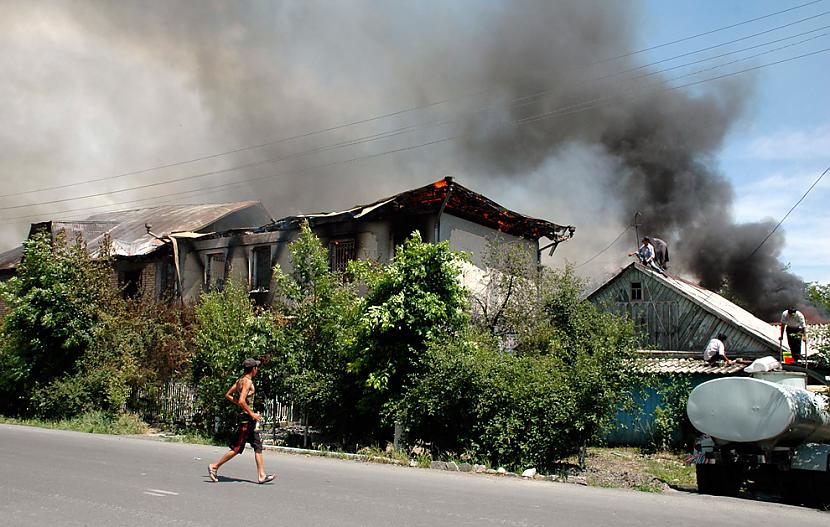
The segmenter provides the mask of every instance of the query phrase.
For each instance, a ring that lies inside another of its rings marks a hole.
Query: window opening
[[[209,291],[216,290],[222,290],[224,286],[225,276],[225,256],[221,253],[215,253],[207,255],[206,278],[206,286]]]
[[[261,247],[255,247],[252,252],[253,261],[251,283],[252,290],[259,292],[266,292],[270,289],[271,273],[271,250],[270,246],[265,246]]]
[[[355,241],[351,238],[346,240],[334,240],[329,243],[329,267],[332,272],[340,272],[345,271],[349,261],[356,259]]]
[[[136,269],[132,270],[126,270],[121,273],[120,280],[122,289],[122,293],[125,298],[133,298],[137,296],[140,290],[142,270],[140,269]]]
[[[642,292],[642,286],[641,282],[631,282],[631,301],[637,301],[643,299]]]

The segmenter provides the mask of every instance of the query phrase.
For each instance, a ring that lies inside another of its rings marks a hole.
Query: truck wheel
[[[696,464],[696,474],[698,493],[705,494],[720,495],[720,465],[704,464]]]
[[[729,496],[733,497],[737,496],[743,481],[742,474],[738,467],[730,465],[716,464],[697,464],[696,468],[697,484],[699,493],[723,496]]]
[[[732,497],[737,497],[740,489],[743,483],[743,473],[739,465],[722,465],[722,468],[721,495]]]

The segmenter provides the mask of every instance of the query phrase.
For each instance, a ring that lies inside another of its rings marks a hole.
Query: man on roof
[[[637,256],[642,264],[655,270],[661,274],[665,274],[663,270],[657,263],[655,259],[656,257],[656,252],[649,237],[643,237],[641,245],[637,252],[628,253],[628,256]]]
[[[786,330],[787,340],[794,362],[797,366],[801,358],[802,342],[804,342],[805,352],[807,347],[806,336],[806,321],[804,315],[793,306],[782,312],[781,320],[779,341],[783,341],[783,335]]]
[[[726,334],[718,334],[717,336],[709,341],[703,355],[703,359],[709,364],[713,365],[722,360],[725,361],[726,365],[731,365],[735,362],[731,360],[726,356],[724,341],[728,340]]]

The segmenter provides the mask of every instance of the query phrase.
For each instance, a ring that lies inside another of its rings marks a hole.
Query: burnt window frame
[[[345,272],[349,262],[357,259],[357,246],[355,238],[342,238],[329,241],[328,247],[329,269],[332,272]]]
[[[170,258],[166,258],[157,262],[156,273],[157,291],[157,300],[161,300],[173,298],[178,295],[178,281],[176,275],[175,262]]]
[[[143,287],[144,271],[143,267],[131,268],[121,270],[118,274],[119,286],[123,298],[130,299],[138,297],[142,292]]]
[[[227,257],[224,252],[210,252],[205,255],[205,291],[211,291],[216,290],[221,291],[224,287],[226,276],[226,263]],[[213,262],[221,262],[221,277],[213,280]]]
[[[265,293],[270,291],[270,286],[273,275],[273,271],[271,263],[272,255],[272,247],[269,245],[254,246],[251,250],[251,269],[250,288],[251,292],[261,292]],[[261,267],[261,257],[267,250],[267,256],[265,260],[266,265]],[[264,281],[260,275],[260,271],[264,271],[267,278]]]

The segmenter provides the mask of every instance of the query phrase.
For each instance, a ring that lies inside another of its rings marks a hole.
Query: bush
[[[245,287],[232,281],[227,283],[224,289],[204,294],[195,309],[195,347],[192,365],[192,374],[196,389],[199,422],[205,431],[212,432],[217,418],[224,430],[235,420],[239,410],[228,402],[224,396],[229,387],[242,375],[242,361],[249,356],[263,361],[260,371],[267,382],[280,361],[272,361],[278,349],[278,339],[280,335],[277,329],[278,320],[269,312],[258,311],[251,302]],[[258,399],[269,391],[259,386]]]
[[[291,274],[285,274],[276,268],[274,278],[277,305],[287,316],[287,322],[282,328],[282,351],[285,388],[291,401],[300,408],[309,424],[325,431],[347,432],[353,423],[354,396],[352,387],[355,381],[346,370],[353,349],[359,304],[355,290],[341,273],[329,271],[327,251],[306,223],[302,223],[298,239],[289,246],[292,264]]]
[[[363,396],[358,404],[364,415],[375,420],[375,426],[391,426],[394,421],[400,419],[398,404],[406,388],[405,383],[410,374],[421,372],[428,341],[459,332],[468,321],[467,293],[459,281],[461,255],[450,250],[448,242],[436,244],[423,243],[417,230],[397,249],[394,261],[382,268],[364,267],[360,276],[367,281],[368,292],[362,303],[362,314],[358,323],[355,355],[349,367],[363,387]],[[381,415],[383,423],[376,417]]]
[[[80,238],[72,245],[68,245],[62,230],[53,242],[48,234],[37,233],[24,243],[23,258],[15,276],[0,286],[0,294],[9,309],[3,325],[2,372],[0,376],[0,389],[10,403],[7,411],[19,411],[27,407],[36,392],[45,404],[35,405],[34,410],[50,408],[55,405],[45,402],[45,391],[53,381],[59,383],[62,377],[75,375],[78,362],[94,340],[103,313],[120,301],[109,280],[110,262],[105,245],[101,258],[92,259]],[[65,386],[55,386],[75,401],[80,401],[84,398],[78,391]]]
[[[422,441],[432,444],[433,449],[468,452],[476,459],[492,466],[552,468],[558,461],[577,452],[598,436],[604,425],[612,419],[635,379],[629,367],[634,348],[633,328],[623,319],[599,312],[591,303],[579,300],[577,281],[568,270],[544,276],[543,287],[538,288],[535,327],[527,325],[515,354],[503,352],[488,326],[479,333],[472,332],[431,341],[424,356],[423,370],[411,374],[400,410],[410,442]]]

